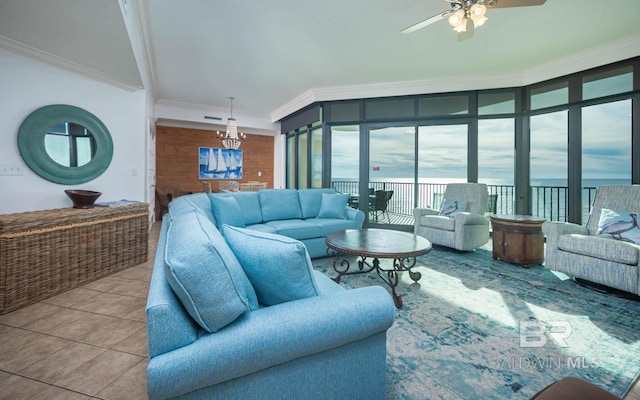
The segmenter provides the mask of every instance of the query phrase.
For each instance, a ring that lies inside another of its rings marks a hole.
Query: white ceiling
[[[160,104],[213,110],[211,115],[227,118],[230,96],[235,96],[234,111],[275,121],[314,101],[513,86],[518,86],[640,55],[640,0],[548,0],[543,6],[489,9],[487,23],[476,30],[473,39],[460,42],[445,20],[410,34],[400,34],[401,29],[450,8],[446,0],[181,0],[0,0],[0,46],[14,50],[132,88],[146,87]]]

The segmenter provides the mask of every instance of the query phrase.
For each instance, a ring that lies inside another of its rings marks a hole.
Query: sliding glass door
[[[398,126],[394,127],[369,128],[369,138],[368,189],[366,193],[360,193],[361,200],[366,195],[368,204],[368,216],[370,224],[413,225],[413,218],[415,183],[415,146],[416,128],[412,126]]]
[[[420,126],[418,132],[418,175],[419,189],[418,206],[439,209],[443,199],[444,192],[448,183],[457,182],[467,182],[468,124],[452,124],[450,125],[438,125]]]

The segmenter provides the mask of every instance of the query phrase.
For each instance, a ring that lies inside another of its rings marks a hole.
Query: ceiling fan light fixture
[[[466,21],[465,12],[462,8],[451,15],[448,20],[449,24],[453,27],[454,31],[460,32],[464,32],[466,29]]]
[[[470,11],[470,16],[474,24],[474,28],[481,26],[489,19],[485,15],[487,9],[485,5],[475,3],[471,6]]]

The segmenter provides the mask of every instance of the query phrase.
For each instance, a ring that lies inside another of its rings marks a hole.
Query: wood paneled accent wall
[[[219,182],[229,182],[218,180],[198,180],[198,147],[222,147],[222,143],[216,136],[216,131],[162,126],[156,126],[156,185],[158,192],[162,194],[171,193],[174,197],[191,192],[203,192],[203,182],[210,182],[213,191],[217,191]],[[247,139],[240,147],[243,151],[243,179],[236,182],[242,183],[250,181],[267,182],[268,187],[273,188],[274,170],[274,137],[268,136],[247,134]],[[262,176],[257,176],[260,171]]]

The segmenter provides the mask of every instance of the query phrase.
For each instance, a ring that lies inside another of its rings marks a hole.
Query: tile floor
[[[160,222],[155,222],[150,233],[148,261],[99,280],[13,312],[0,316],[0,399],[63,399],[67,400],[94,399],[118,400],[131,399],[146,399],[147,336],[144,310],[160,226]]]
[[[156,221],[150,232],[148,261],[94,282],[5,315],[0,315],[0,400],[68,400],[99,399],[110,400],[147,399],[146,386],[147,347],[145,315],[144,310],[156,247],[161,224]],[[640,400],[640,382],[638,382],[624,400]]]

